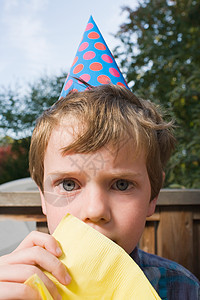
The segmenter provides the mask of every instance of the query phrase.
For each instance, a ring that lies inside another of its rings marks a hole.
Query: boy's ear
[[[165,177],[165,172],[163,170],[162,174],[163,178],[163,183],[164,185]]]
[[[157,196],[149,202],[149,205],[147,213],[147,217],[149,217],[154,214],[157,202],[158,196]]]
[[[43,214],[46,215],[46,205],[44,195],[39,187],[38,187],[40,194],[42,208]]]
[[[150,201],[147,214],[147,217],[149,217],[154,214],[158,198],[158,194],[154,199]],[[165,173],[163,170],[162,174],[163,178],[163,182],[164,184],[165,177]]]

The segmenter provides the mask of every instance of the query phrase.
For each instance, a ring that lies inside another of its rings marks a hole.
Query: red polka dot
[[[101,63],[95,62],[91,64],[90,64],[89,68],[93,71],[98,71],[102,70],[103,67]]]
[[[79,48],[79,51],[82,51],[86,49],[89,45],[89,43],[87,42],[85,42],[81,44]]]
[[[117,82],[117,85],[121,86],[126,87],[123,83],[119,82]]]
[[[79,64],[74,68],[73,73],[76,74],[82,71],[84,67],[84,65],[83,64]]]
[[[98,43],[95,43],[94,47],[99,50],[106,50],[106,46],[102,43],[100,42],[96,42]]]
[[[112,57],[106,54],[104,54],[101,56],[104,61],[108,63],[112,63],[113,61],[113,59],[111,58]]]
[[[78,61],[78,57],[77,55],[74,59],[72,66],[73,67],[76,63]]]
[[[84,80],[86,82],[88,82],[90,79],[91,78],[89,74],[84,74],[79,77]],[[80,84],[83,84],[81,83],[83,82],[79,81]]]
[[[84,59],[87,60],[93,59],[96,55],[95,52],[91,51],[87,51],[83,56]]]
[[[108,84],[112,81],[111,80],[108,76],[104,75],[101,75],[97,77],[97,81],[102,84]]]
[[[88,35],[88,38],[91,39],[98,39],[100,36],[98,33],[93,31],[94,32],[90,32]]]
[[[73,81],[71,78],[69,81],[68,80],[64,88],[65,91],[69,89],[72,85]]]
[[[114,68],[109,68],[109,72],[114,76],[116,77],[120,77],[120,73]]]
[[[94,26],[92,23],[88,23],[86,28],[85,31],[87,31],[93,28]]]

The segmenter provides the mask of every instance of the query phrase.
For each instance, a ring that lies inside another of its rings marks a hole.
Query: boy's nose
[[[101,223],[101,224],[109,222],[111,218],[111,212],[109,202],[105,192],[97,188],[92,188],[94,189],[90,189],[90,191],[85,193],[85,198],[83,202],[83,206],[81,210],[81,219],[85,222]]]

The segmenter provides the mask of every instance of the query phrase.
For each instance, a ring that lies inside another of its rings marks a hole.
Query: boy
[[[111,239],[124,249],[140,266],[162,299],[198,299],[199,284],[197,279],[190,273],[179,265],[141,251],[136,248],[145,225],[146,217],[152,215],[155,209],[158,194],[163,182],[164,173],[163,168],[174,146],[174,139],[170,131],[171,124],[165,123],[156,109],[150,102],[137,98],[127,88],[110,85],[105,85],[82,92],[71,92],[66,98],[62,98],[39,118],[33,134],[30,152],[30,171],[40,190],[43,211],[47,216],[49,231],[53,232],[63,216],[70,213],[88,224]],[[0,299],[39,299],[32,289],[22,284],[31,274],[36,273],[40,276],[55,299],[59,299],[59,295],[54,285],[40,269],[49,270],[62,284],[68,284],[70,280],[65,267],[59,262],[58,258],[61,253],[57,243],[50,235],[34,232],[29,235],[14,252],[0,258],[0,288],[1,292]]]
[[[50,233],[51,235],[64,215],[70,213],[103,234],[123,248],[135,261],[141,268],[162,299],[199,299],[199,281],[188,271],[177,264],[161,258],[145,253],[136,247],[144,229],[146,217],[151,216],[154,212],[158,195],[164,179],[164,167],[174,147],[174,138],[171,132],[171,123],[164,122],[160,114],[152,103],[137,98],[127,87],[121,87],[118,81],[115,85],[109,84],[91,87],[81,92],[72,91],[65,95],[38,119],[32,138],[30,153],[30,169],[31,175],[39,187],[43,211],[47,218]],[[71,280],[64,265],[58,259],[62,252],[56,240],[50,235],[33,231],[13,253],[0,258],[0,299],[40,299],[38,294],[31,288],[23,284],[32,274],[36,273],[44,282],[54,299],[60,299],[56,286],[41,270],[46,270],[51,273],[63,284],[69,284]],[[98,75],[97,80],[108,78],[112,75],[118,78],[119,71],[109,68],[110,75]],[[68,79],[65,84],[64,91],[72,85],[72,79]],[[84,67],[79,63],[72,69],[74,73]],[[108,55],[103,57],[109,65],[112,58]],[[86,46],[88,42],[82,42],[80,52]],[[102,43],[94,43],[102,52]],[[93,69],[101,66],[92,64]],[[91,52],[85,58],[94,56]],[[90,21],[88,28],[93,28]],[[92,33],[92,39],[96,34]]]

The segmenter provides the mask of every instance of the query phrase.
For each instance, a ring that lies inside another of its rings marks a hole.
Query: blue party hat
[[[111,83],[115,85],[126,86],[124,87],[128,88],[127,84],[122,74],[117,65],[113,56],[105,42],[96,24],[91,16],[86,27],[83,37],[79,46],[75,57],[72,65],[65,82],[61,93],[60,98],[65,97],[71,90],[82,91],[87,88],[78,78],[82,80],[92,86],[97,86]]]

